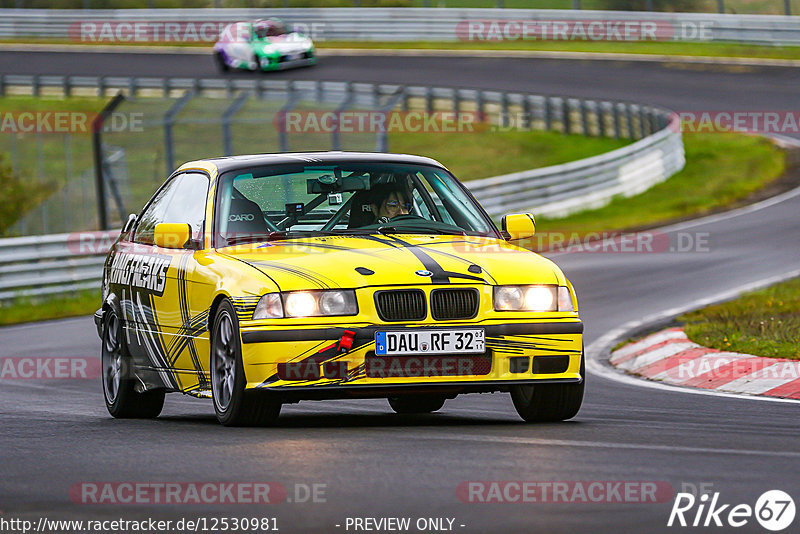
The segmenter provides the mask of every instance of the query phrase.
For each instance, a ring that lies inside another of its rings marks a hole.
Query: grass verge
[[[782,176],[786,167],[786,154],[766,139],[742,134],[693,134],[684,134],[686,165],[681,172],[641,194],[628,198],[616,198],[603,208],[581,212],[559,219],[537,219],[537,232],[556,232],[581,236],[594,232],[607,232],[651,228],[678,220],[696,217],[736,205]]]
[[[627,145],[631,141],[609,138],[585,137],[578,135],[566,135],[556,132],[532,131],[487,131],[475,133],[390,133],[389,144],[391,151],[396,153],[423,154],[439,161],[449,168],[461,181],[466,181],[564,163],[601,154]]]
[[[59,296],[46,298],[19,298],[4,304],[0,308],[0,325],[5,325],[94,314],[99,307],[101,302],[100,289],[81,291]]]
[[[800,277],[746,294],[734,300],[711,306],[683,315],[677,319],[686,323],[684,329],[689,338],[696,343],[711,348],[765,357],[785,358],[800,360],[800,311],[797,304],[800,300]]]

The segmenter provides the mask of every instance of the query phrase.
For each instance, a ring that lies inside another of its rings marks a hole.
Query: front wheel
[[[219,71],[222,73],[228,72],[231,69],[225,60],[224,56],[221,52],[217,52],[214,56],[215,58],[215,62]]]
[[[163,389],[150,390],[139,393],[135,390],[136,380],[133,374],[131,360],[126,347],[122,333],[121,322],[115,311],[109,309],[105,314],[103,328],[101,360],[102,366],[102,384],[106,406],[110,414],[116,418],[154,418],[158,416],[163,408],[165,393]]]
[[[446,400],[445,396],[437,395],[411,395],[407,396],[388,397],[388,401],[392,409],[399,414],[416,414],[431,413],[437,411],[442,408]]]
[[[281,403],[269,396],[268,392],[249,391],[245,389],[246,381],[242,360],[240,339],[237,316],[229,299],[221,303],[214,320],[211,350],[211,374],[212,394],[217,418],[224,426],[265,426],[274,422],[280,413]]]
[[[532,386],[512,386],[511,391],[512,400],[518,414],[527,422],[550,422],[567,420],[576,416],[582,404],[584,393],[586,376],[585,369],[585,355],[581,355],[580,373],[583,380],[578,384],[573,383],[567,384],[543,384]]]

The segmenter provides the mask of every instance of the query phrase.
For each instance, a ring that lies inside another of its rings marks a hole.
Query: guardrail
[[[4,239],[0,240],[0,302],[19,297],[33,297],[95,288],[99,286],[104,258],[109,246],[119,231],[91,232],[69,234],[58,234]]]
[[[638,139],[632,144],[605,154],[560,165],[465,182],[490,215],[496,218],[508,212],[533,210],[535,214],[552,217],[602,205],[615,196],[636,194],[680,171],[684,164],[684,151],[677,117],[660,108],[629,103],[589,100],[566,97],[454,88],[418,87],[317,81],[311,82],[261,79],[206,79],[109,78],[0,75],[0,88],[11,93],[23,89],[38,94],[54,89],[68,95],[78,87],[103,95],[121,88],[135,94],[150,91],[169,95],[176,91],[192,91],[226,98],[246,92],[277,95],[290,101],[305,99],[330,102],[348,102],[353,110],[361,106],[388,112],[395,106],[406,112],[422,110],[428,113],[470,113],[485,120],[489,127],[499,129],[551,130],[593,136],[610,136]],[[103,256],[116,232],[106,233],[75,233],[16,238],[0,240],[0,302],[19,296],[37,296],[99,286]],[[379,135],[376,150],[386,149],[386,133]]]
[[[523,33],[518,25],[562,21],[572,25],[582,23],[588,39],[592,39],[590,23],[620,22],[622,30],[626,22],[637,24],[648,22],[655,23],[657,40],[728,41],[771,44],[796,44],[800,42],[800,17],[779,15],[737,15],[731,14],[523,9],[447,8],[272,8],[262,9],[58,10],[0,9],[0,38],[32,37],[70,39],[78,43],[136,41],[131,22],[154,22],[160,35],[174,42],[186,40],[212,40],[221,23],[270,17],[282,18],[319,41],[328,40],[398,41],[409,40],[455,41],[469,38],[468,27],[469,22],[494,21],[513,23],[516,37]],[[182,33],[188,24],[205,22],[218,25],[207,28],[195,25],[188,37]],[[142,43],[153,39],[145,35]],[[499,38],[508,39],[506,35],[500,33]],[[620,32],[619,40],[625,40]]]

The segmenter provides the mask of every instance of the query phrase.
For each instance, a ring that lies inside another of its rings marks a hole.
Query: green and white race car
[[[316,61],[314,45],[309,37],[294,31],[288,31],[286,26],[282,21],[274,19],[251,22],[238,22],[228,25],[221,34],[213,49],[215,60],[220,70],[224,72],[232,68],[239,69],[268,71],[313,65]]]

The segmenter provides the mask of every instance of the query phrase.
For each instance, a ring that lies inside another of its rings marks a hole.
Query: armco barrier
[[[30,37],[72,39],[78,42],[92,42],[86,35],[101,36],[100,30],[85,31],[93,26],[80,27],[82,23],[129,23],[133,21],[148,21],[160,23],[212,22],[221,23],[270,17],[279,17],[297,26],[318,41],[329,40],[394,41],[413,40],[457,41],[470,21],[502,21],[516,23],[544,21],[564,21],[568,23],[615,22],[654,22],[658,28],[658,39],[718,41],[773,44],[800,44],[800,17],[773,15],[742,15],[726,14],[527,9],[437,8],[310,8],[270,9],[64,10],[0,9],[0,38]]]
[[[0,240],[0,301],[4,301],[17,297],[34,297],[44,295],[61,294],[84,289],[98,288],[105,254],[120,231],[95,232],[20,237]]]

